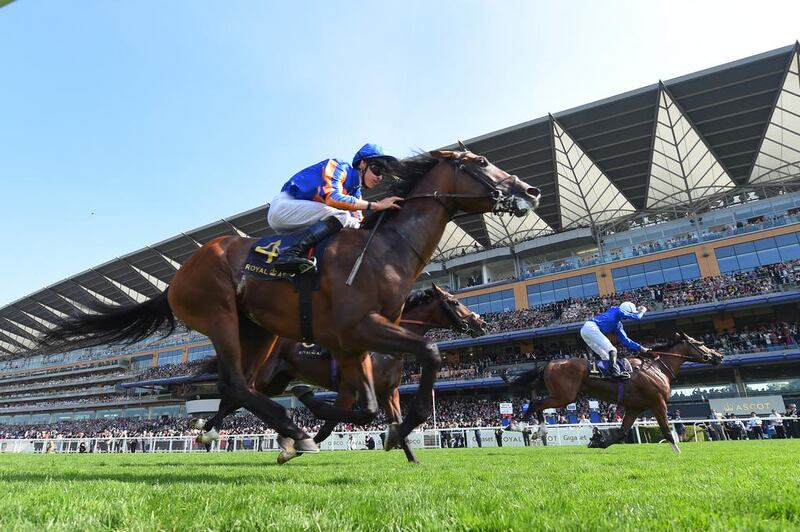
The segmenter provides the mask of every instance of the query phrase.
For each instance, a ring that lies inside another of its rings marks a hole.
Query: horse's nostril
[[[529,187],[526,189],[526,193],[531,196],[536,197],[538,198],[541,194],[539,189],[535,187]]]

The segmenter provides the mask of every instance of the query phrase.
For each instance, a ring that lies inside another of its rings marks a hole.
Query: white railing
[[[0,452],[19,453],[43,453],[47,452],[68,453],[90,452],[95,453],[126,452],[170,453],[209,452],[240,452],[273,451],[278,449],[275,433],[239,435],[222,435],[220,440],[207,447],[195,441],[196,436],[170,436],[79,438],[47,439],[0,439]],[[432,429],[412,432],[408,439],[413,448],[472,447],[518,447],[530,445],[544,445],[538,425],[529,425],[530,434],[506,430],[501,427],[479,427]],[[616,429],[621,426],[619,422],[554,425],[547,425],[545,437],[549,446],[576,445],[587,445],[593,434],[593,429]],[[371,436],[375,449],[383,449],[382,431],[362,431],[358,432],[335,432],[319,447],[324,451],[367,449],[367,442]],[[685,441],[691,440],[695,441],[711,439],[730,439],[723,427],[732,420],[687,419],[671,421],[673,433],[677,436],[675,424],[694,429]],[[659,442],[662,436],[659,430],[652,439],[649,431],[642,431],[643,428],[658,428],[656,421],[635,422],[627,438],[636,443]],[[800,421],[799,417],[784,417],[778,418],[762,417],[762,421]],[[742,432],[743,439],[748,437],[748,419],[740,419],[744,428]]]

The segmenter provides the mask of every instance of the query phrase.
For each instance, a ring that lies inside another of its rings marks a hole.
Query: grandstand
[[[628,328],[630,336],[652,343],[679,329],[718,346],[728,354],[722,368],[690,367],[673,387],[672,401],[685,415],[707,416],[709,397],[739,397],[765,394],[782,395],[788,404],[800,398],[800,191],[800,45],[796,44],[529,121],[467,141],[469,148],[543,191],[541,209],[523,219],[471,214],[451,221],[433,259],[416,287],[439,283],[488,320],[492,333],[478,339],[436,335],[445,360],[436,396],[442,405],[489,404],[506,395],[498,372],[523,368],[534,359],[583,353],[577,332],[583,319],[612,302],[632,298],[652,309],[644,321]],[[167,338],[126,346],[109,346],[44,356],[21,357],[16,354],[55,321],[75,313],[90,313],[93,303],[121,305],[144,301],[165,290],[177,269],[202,244],[221,235],[260,236],[269,234],[264,205],[184,233],[87,270],[0,308],[0,427],[85,420],[181,418],[187,416],[187,400],[214,398],[213,376],[194,377],[201,361],[214,353],[206,338],[185,329]],[[414,391],[415,365],[410,359],[402,392]]]

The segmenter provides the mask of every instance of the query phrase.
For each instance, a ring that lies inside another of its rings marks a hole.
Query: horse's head
[[[723,359],[723,355],[715,350],[709,348],[702,342],[693,338],[681,331],[676,333],[676,341],[686,346],[684,355],[688,361],[703,363],[710,363],[714,365],[719,365]]]
[[[456,331],[463,333],[475,338],[486,334],[486,324],[477,313],[472,311],[451,294],[441,288],[434,283],[432,286],[436,298],[440,303],[444,313],[448,316],[451,321],[451,328]]]
[[[538,208],[541,193],[539,189],[520,180],[517,176],[509,174],[494,165],[484,157],[470,152],[462,145],[463,151],[436,151],[431,154],[450,164],[453,169],[449,190],[438,195],[451,211],[510,213],[521,217]]]

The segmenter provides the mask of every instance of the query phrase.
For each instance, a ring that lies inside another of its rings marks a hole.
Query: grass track
[[[420,466],[407,465],[400,452],[338,452],[302,457],[281,468],[274,464],[275,453],[118,455],[0,455],[0,530],[87,530],[110,529],[143,530],[301,530],[305,529],[478,530],[621,530],[709,529],[716,530],[800,530],[800,490],[797,460],[800,440],[682,444],[683,454],[677,457],[666,445],[617,446],[605,451],[569,447],[419,451]]]

